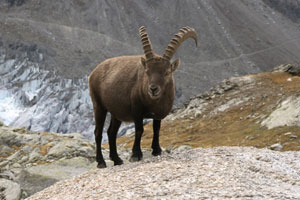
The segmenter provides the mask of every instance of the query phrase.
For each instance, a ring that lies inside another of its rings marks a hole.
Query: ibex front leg
[[[159,144],[159,133],[161,125],[161,120],[155,120],[154,118],[153,123],[153,135],[152,146],[153,152],[152,150],[152,155],[155,156],[161,155],[162,150],[161,149],[160,145]]]
[[[143,125],[143,119],[141,118],[142,119],[135,120],[135,139],[132,151],[132,155],[130,159],[131,162],[138,161],[140,161],[141,160],[143,156],[140,145],[141,141],[141,138],[144,130]]]

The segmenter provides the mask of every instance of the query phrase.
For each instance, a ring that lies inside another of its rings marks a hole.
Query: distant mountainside
[[[273,8],[281,13],[290,19],[294,22],[299,23],[300,21],[300,2],[297,0],[275,0],[277,1],[269,0],[263,0],[264,4],[265,3],[272,8]]]
[[[300,60],[299,0],[282,1],[256,0],[251,1],[243,0],[239,1],[231,0],[224,1],[210,0],[138,1],[95,1],[73,0],[69,1],[15,0],[0,1],[0,61],[1,77],[5,77],[0,86],[0,102],[3,106],[0,110],[0,119],[5,121],[5,116],[11,116],[6,124],[27,126],[33,129],[61,132],[79,131],[90,135],[92,128],[92,110],[86,83],[87,77],[93,68],[106,58],[122,55],[142,54],[141,42],[138,33],[138,28],[142,25],[146,26],[155,50],[162,55],[173,35],[183,26],[189,26],[195,28],[198,34],[199,42],[198,48],[194,47],[193,41],[187,41],[180,47],[174,57],[179,57],[182,63],[175,75],[177,83],[177,92],[176,105],[179,106],[190,97],[210,88],[225,78],[269,70],[275,66],[284,63],[293,63]],[[56,109],[51,108],[53,101]],[[7,111],[14,110],[14,114]],[[40,75],[42,70],[44,75]]]

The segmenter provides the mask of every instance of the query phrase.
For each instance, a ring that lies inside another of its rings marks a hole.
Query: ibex
[[[147,33],[145,27],[142,26],[139,30],[143,48],[145,55],[129,56],[123,56],[108,59],[98,65],[91,73],[89,77],[89,84],[90,94],[93,104],[95,123],[96,159],[98,163],[98,168],[105,168],[106,164],[101,151],[102,133],[107,112],[111,112],[111,121],[107,132],[109,141],[110,153],[110,158],[114,163],[114,165],[120,165],[124,163],[117,153],[116,140],[117,133],[122,121],[135,123],[135,138],[130,161],[137,161],[141,160],[143,155],[141,150],[140,143],[143,131],[143,118],[153,118],[153,126],[152,155],[156,156],[161,154],[161,148],[159,144],[159,133],[162,119],[169,113],[172,107],[175,96],[175,84],[173,74],[181,62],[177,58],[172,64],[170,61],[176,50],[185,39],[190,38],[194,38],[197,47],[197,35],[194,29],[189,27],[181,28],[170,42],[163,56],[156,54],[153,49]]]

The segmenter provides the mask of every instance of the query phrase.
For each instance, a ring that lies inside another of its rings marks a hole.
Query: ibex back
[[[106,167],[101,150],[102,132],[107,112],[111,113],[111,121],[107,132],[109,141],[110,153],[110,159],[114,161],[114,165],[120,165],[124,163],[117,153],[116,140],[117,133],[122,121],[132,121],[135,125],[135,138],[130,161],[137,161],[141,160],[143,155],[140,147],[140,143],[143,131],[143,118],[153,118],[153,126],[152,155],[156,156],[161,154],[161,149],[159,143],[159,133],[161,121],[171,110],[175,96],[175,85],[173,73],[179,65],[179,58],[172,63],[170,61],[176,50],[185,39],[189,38],[193,38],[197,44],[197,35],[193,28],[186,27],[182,28],[174,37],[170,42],[163,56],[157,55],[153,50],[145,28],[141,27],[139,31],[144,52],[144,55],[132,56],[125,56],[108,59],[98,65],[92,72],[89,77],[90,94],[93,104],[95,120],[96,159],[100,168]]]

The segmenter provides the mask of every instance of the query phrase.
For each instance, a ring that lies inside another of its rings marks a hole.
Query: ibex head
[[[139,30],[141,38],[143,48],[145,56],[141,58],[141,62],[144,67],[144,89],[147,90],[147,94],[151,99],[156,100],[160,98],[164,92],[166,86],[173,83],[173,73],[178,67],[181,61],[178,59],[171,63],[171,59],[182,42],[188,38],[194,38],[197,47],[197,35],[194,29],[189,27],[185,27],[181,28],[179,32],[175,34],[173,38],[170,42],[163,56],[157,55],[152,48],[151,42],[147,35],[145,27],[142,26]]]

